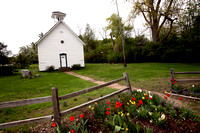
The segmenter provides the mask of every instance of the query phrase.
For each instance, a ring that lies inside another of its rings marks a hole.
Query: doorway
[[[61,53],[60,56],[60,66],[61,68],[66,67],[67,67],[67,54],[65,53]]]

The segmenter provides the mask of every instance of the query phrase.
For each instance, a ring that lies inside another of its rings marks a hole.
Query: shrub
[[[0,76],[2,76],[13,75],[14,71],[14,68],[10,66],[2,66],[4,67],[0,67]]]
[[[47,66],[46,70],[47,72],[51,72],[55,70],[55,68],[52,64],[51,66]]]
[[[80,70],[81,69],[81,65],[79,64],[75,64],[73,65],[72,66],[72,70]]]

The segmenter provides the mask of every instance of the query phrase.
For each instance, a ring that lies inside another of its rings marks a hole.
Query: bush
[[[72,70],[80,70],[81,69],[81,65],[79,64],[75,64],[72,66]]]
[[[0,67],[0,76],[2,76],[13,75],[14,71],[14,68],[10,66],[2,66],[4,67]]]
[[[47,72],[51,72],[55,70],[55,68],[52,64],[51,66],[47,66],[46,70]]]

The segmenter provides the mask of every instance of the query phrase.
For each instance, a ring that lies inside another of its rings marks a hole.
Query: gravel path
[[[72,75],[85,80],[99,85],[105,83],[107,82],[96,80],[95,80],[92,78],[85,76],[77,74],[73,72],[69,71],[70,72],[64,72],[67,74]],[[182,102],[180,100],[174,99],[170,97],[169,96],[167,100],[171,102],[174,102],[174,105],[175,107],[182,106]],[[126,87],[126,86],[118,84],[119,83],[117,83],[107,86],[110,88],[118,89],[122,89]],[[154,91],[150,91],[153,93],[162,97],[166,96],[165,94]],[[132,86],[132,88],[131,86],[132,90],[137,90],[138,88]],[[144,89],[142,90],[147,91],[149,90],[145,90]]]

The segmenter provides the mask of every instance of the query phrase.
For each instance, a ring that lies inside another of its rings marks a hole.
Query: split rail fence
[[[175,79],[175,73],[176,75],[179,74],[200,74],[200,71],[196,71],[186,72],[174,72],[174,68],[171,68],[170,71],[170,82],[171,88],[173,91],[174,84],[173,84],[175,80],[178,84],[178,82],[200,82],[200,79]],[[200,98],[189,96],[181,95],[173,93],[171,93],[171,95],[185,97],[183,98],[188,98],[196,100],[200,100]],[[171,80],[172,78],[173,80],[174,81]]]
[[[47,121],[54,119],[54,123],[55,121],[59,126],[61,123],[61,117],[71,113],[75,111],[77,111],[85,107],[100,101],[121,93],[124,91],[128,90],[131,91],[131,87],[127,73],[125,73],[127,72],[123,73],[123,77],[100,85],[95,86],[85,89],[68,94],[62,96],[58,96],[58,88],[52,87],[52,96],[43,97],[30,99],[22,100],[7,102],[0,103],[0,109],[12,107],[22,106],[27,105],[41,103],[49,102],[53,102],[53,115],[50,115],[41,117],[33,118],[22,120],[5,123],[1,123],[0,125],[0,129],[2,129],[16,126],[34,123],[36,122]],[[59,102],[59,100],[62,100],[74,97],[88,92],[102,88],[121,81],[124,80],[125,80],[126,84],[126,88],[124,88],[114,92],[107,95],[93,100],[82,104],[72,108],[68,109],[64,111],[60,111]]]

